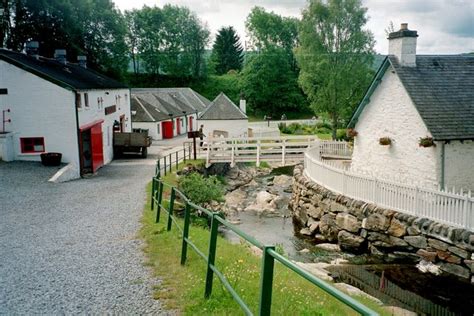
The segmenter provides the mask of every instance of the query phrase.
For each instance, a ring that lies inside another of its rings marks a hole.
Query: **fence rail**
[[[265,245],[239,229],[224,219],[217,212],[212,212],[193,203],[181,192],[176,188],[160,180],[161,168],[159,161],[156,168],[157,173],[152,179],[151,211],[156,207],[156,222],[160,221],[161,211],[167,213],[167,231],[171,230],[174,223],[182,236],[181,265],[186,264],[188,247],[195,251],[204,261],[207,266],[204,297],[209,298],[212,293],[214,274],[223,285],[242,309],[246,315],[254,315],[249,307],[233,287],[225,276],[217,267],[215,263],[216,259],[218,228],[219,224],[232,231],[251,244],[262,250],[262,266],[260,278],[260,292],[259,315],[270,315],[271,311],[274,270],[275,261],[280,263],[319,288],[362,315],[378,315],[378,314],[339,290],[302,269],[286,258],[277,253],[274,245]],[[193,209],[199,210],[211,220],[209,246],[207,254],[198,248],[189,237],[190,221],[190,216]],[[175,200],[179,197],[185,206],[183,227],[181,228],[174,215]],[[163,203],[163,193],[166,186],[171,190],[167,209]]]
[[[193,148],[192,143],[184,143],[183,148],[170,153],[164,155],[158,159],[156,167],[155,174],[158,174],[158,170],[165,175],[169,172],[171,172],[174,165],[177,168],[180,161],[184,161],[184,162],[188,159],[190,160],[193,152]]]
[[[209,139],[205,145],[206,153],[206,166],[216,162],[230,162],[232,165],[238,162],[256,162],[257,166],[263,161],[280,161],[284,165],[290,161],[303,161],[305,151],[313,145],[318,138],[317,136],[310,135],[306,136],[251,137],[239,138],[221,138]]]
[[[386,181],[362,175],[356,174],[323,159],[327,154],[334,154],[349,157],[350,149],[346,143],[321,142],[314,145],[312,149],[306,151],[304,159],[305,169],[304,174],[313,181],[333,191],[355,199],[376,204],[381,206],[415,216],[428,218],[443,223],[457,227],[474,230],[474,201],[470,191],[465,194],[424,188]]]

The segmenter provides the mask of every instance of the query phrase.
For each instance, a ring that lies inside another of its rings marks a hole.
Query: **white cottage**
[[[421,185],[431,187],[454,187],[474,190],[474,56],[464,55],[416,55],[417,31],[409,30],[406,24],[402,24],[401,30],[389,34],[389,54],[382,64],[364,98],[357,109],[349,124],[356,132],[351,170],[382,179]]]
[[[100,167],[113,159],[113,130],[131,131],[129,88],[125,85],[87,68],[85,56],[78,56],[78,64],[67,62],[65,50],[57,50],[54,59],[37,56],[37,42],[29,42],[26,54],[0,49],[0,109],[5,121],[0,136],[0,158],[5,161],[18,160],[39,161],[41,152],[58,152],[62,154],[62,161],[73,165],[78,175],[89,172],[94,172]]]
[[[196,92],[189,88],[138,88],[131,91],[132,97],[131,101],[133,128],[141,128],[149,130],[149,135],[156,140],[167,139],[182,135],[188,132],[197,130],[197,120],[198,114],[204,110],[211,102]]]
[[[233,103],[222,91],[215,99],[200,115],[198,121],[199,126],[203,125],[203,133],[208,137],[216,137],[220,136],[229,137],[239,137],[246,136],[248,132],[248,118],[245,112],[245,102],[243,99],[240,104],[240,108]]]

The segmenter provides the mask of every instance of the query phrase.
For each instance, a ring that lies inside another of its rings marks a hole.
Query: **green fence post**
[[[158,159],[157,162],[157,168],[156,177],[159,179],[161,176],[161,166],[160,159]]]
[[[275,250],[275,246],[266,246],[263,248],[261,280],[260,297],[260,305],[259,316],[266,316],[270,315],[271,309],[272,297],[272,293],[274,265],[274,259],[268,252],[268,250]]]
[[[186,158],[186,149],[184,146],[183,151],[183,157],[185,163],[187,159]]]
[[[171,175],[172,171],[173,164],[172,161],[172,153],[170,153],[169,156],[169,172]]]
[[[169,231],[171,230],[172,222],[172,218],[174,209],[175,195],[175,189],[176,188],[172,187],[171,192],[169,204],[168,220],[167,225],[167,231]]]
[[[154,209],[154,205],[155,201],[154,202],[155,192],[156,180],[154,176],[152,179],[151,199],[151,208],[152,212]]]
[[[159,181],[158,191],[157,192],[158,196],[157,209],[156,218],[155,222],[158,223],[160,220],[161,206],[162,202],[163,192],[164,187],[163,182]]]
[[[212,292],[213,280],[213,270],[211,269],[211,265],[214,265],[215,261],[217,243],[218,227],[219,223],[216,217],[218,216],[217,213],[213,213],[211,222],[210,235],[209,249],[207,265],[207,269],[205,289],[205,298],[209,298]]]
[[[164,174],[166,177],[167,171],[166,156],[163,157],[164,163]]]
[[[187,255],[187,243],[186,239],[187,239],[189,235],[190,215],[191,208],[189,204],[189,203],[186,202],[184,218],[183,236],[182,243],[181,261],[181,265],[184,265],[186,261]]]
[[[176,151],[176,170],[178,170],[179,158],[178,160],[179,153],[180,152]]]

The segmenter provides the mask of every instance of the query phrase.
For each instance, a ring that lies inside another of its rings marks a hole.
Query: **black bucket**
[[[41,156],[41,161],[44,166],[58,166],[61,164],[62,154],[60,153],[51,152],[49,153],[43,153],[39,156]]]

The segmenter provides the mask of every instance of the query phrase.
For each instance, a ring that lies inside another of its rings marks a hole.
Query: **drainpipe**
[[[445,187],[445,142],[441,142],[441,171],[440,180],[440,184],[442,191]]]
[[[81,136],[80,132],[78,108],[76,102],[75,105],[75,114],[76,124],[77,142],[78,154],[79,162],[79,166],[76,166],[79,168],[79,172],[81,177],[83,176],[81,167],[82,163],[81,164],[82,159],[81,146]],[[74,99],[76,100],[76,94],[79,92],[75,90],[72,90],[74,95]]]

